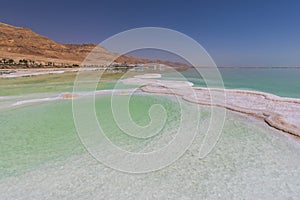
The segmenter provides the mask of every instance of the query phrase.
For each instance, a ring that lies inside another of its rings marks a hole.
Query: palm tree
[[[9,59],[8,62],[9,66],[10,65],[14,64],[14,60],[13,59]]]

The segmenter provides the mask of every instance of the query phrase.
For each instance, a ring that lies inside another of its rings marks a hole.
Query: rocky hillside
[[[61,44],[54,41],[48,38],[38,34],[27,28],[17,27],[6,24],[0,22],[0,59],[4,58],[9,59],[13,59],[14,61],[18,61],[23,59],[46,63],[50,62],[54,63],[58,65],[65,64],[81,64],[86,57],[96,46],[95,44]],[[115,62],[123,63],[125,62],[129,64],[146,63],[150,63],[155,61],[152,60],[137,58],[127,55],[123,55],[118,58]],[[118,54],[116,54],[108,51],[104,48],[98,46],[96,55],[101,55],[101,59],[110,60]],[[183,65],[181,63],[177,63],[165,61],[156,60],[155,62],[169,65],[175,67],[179,67]]]
[[[95,48],[96,45],[92,44],[84,44],[80,45],[62,44],[56,42],[46,37],[40,35],[27,28],[16,27],[2,23],[0,23],[0,56],[3,58],[10,58],[15,60],[24,59],[30,59],[35,61],[44,62],[67,63],[80,64],[91,50]],[[102,55],[112,56],[110,55],[112,54],[103,48],[98,48],[101,52]]]

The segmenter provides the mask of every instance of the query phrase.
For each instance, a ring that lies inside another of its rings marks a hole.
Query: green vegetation
[[[79,65],[77,64],[56,63],[52,62],[38,62],[33,60],[27,59],[21,59],[18,61],[16,61],[10,58],[3,58],[1,59],[0,60],[0,69],[4,69],[21,68],[38,68],[53,67],[57,67],[55,68],[61,67],[66,68],[79,67]]]

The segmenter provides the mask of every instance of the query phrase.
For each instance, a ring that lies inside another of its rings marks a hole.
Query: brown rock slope
[[[11,58],[17,61],[20,59],[30,59],[36,61],[43,62],[47,62],[80,64],[91,50],[95,48],[96,45],[92,44],[73,45],[69,44],[61,44],[54,41],[46,37],[40,35],[27,28],[16,27],[2,23],[0,23],[0,56],[3,58]],[[99,48],[104,55],[111,56],[111,53],[103,48]]]
[[[12,26],[4,23],[0,23],[0,59],[3,58],[13,59],[16,61],[23,59],[32,60],[38,62],[53,62],[59,65],[63,63],[66,64],[81,64],[89,53],[93,50],[96,46],[95,44],[61,44],[54,41],[48,38],[38,34],[29,29],[25,28]],[[116,59],[116,62],[123,63],[125,62],[129,64],[146,63],[152,63],[154,62],[168,65],[177,68],[185,68],[182,63],[171,62],[167,61],[143,59],[127,55],[122,55]],[[117,54],[110,52],[103,47],[97,46],[96,51],[97,56],[101,54],[101,59],[108,60],[115,58]]]

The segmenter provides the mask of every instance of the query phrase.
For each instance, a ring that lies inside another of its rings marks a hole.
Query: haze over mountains
[[[87,56],[96,46],[95,44],[62,44],[54,41],[44,36],[38,34],[29,29],[10,25],[0,22],[0,59],[4,58],[8,59],[12,59],[16,61],[23,59],[32,60],[36,62],[53,62],[57,64],[76,64],[80,65],[84,60]],[[127,55],[122,55],[116,59],[116,62],[122,63],[125,62],[129,64],[146,63],[155,62],[169,65],[175,67],[182,67],[182,63],[171,62],[167,61],[143,59]],[[118,54],[110,52],[104,48],[97,46],[97,54],[101,55],[102,58],[110,59],[116,57]]]

